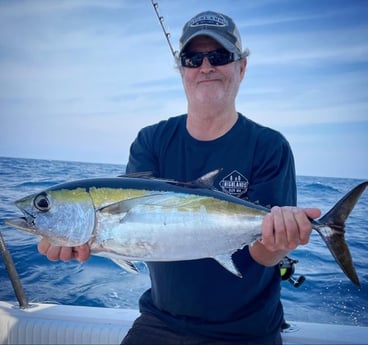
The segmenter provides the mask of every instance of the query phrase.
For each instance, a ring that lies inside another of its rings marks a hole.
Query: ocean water
[[[3,225],[3,220],[21,215],[14,204],[15,200],[58,183],[76,179],[95,177],[111,177],[124,173],[125,166],[116,165],[8,158],[0,158],[0,229],[12,256],[26,294],[30,302],[45,302],[62,304],[122,308],[137,308],[140,295],[149,287],[148,273],[143,262],[138,265],[141,274],[132,274],[123,270],[108,259],[93,256],[86,263],[70,262],[52,262],[38,253],[36,246],[38,239],[26,233]],[[294,274],[295,278],[303,275],[307,279],[298,289],[287,281],[282,282],[282,299],[287,320],[368,326],[368,241],[367,237],[368,229],[367,213],[368,207],[368,191],[365,191],[346,223],[346,236],[361,283],[360,289],[353,285],[340,270],[318,234],[313,234],[309,244],[298,248],[289,256],[299,261]],[[325,214],[345,193],[362,181],[356,179],[297,176],[299,206],[319,206]],[[9,301],[17,301],[3,262],[0,257],[0,300]]]

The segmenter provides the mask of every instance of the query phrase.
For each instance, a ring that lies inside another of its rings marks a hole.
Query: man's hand
[[[263,265],[268,266],[272,266],[278,263],[290,251],[296,248],[300,245],[304,245],[308,243],[312,230],[310,219],[318,218],[322,212],[317,208],[280,207],[275,206],[271,210],[263,219],[262,228],[262,239],[250,247],[250,253],[254,260]]]
[[[72,259],[76,259],[80,262],[84,262],[89,258],[90,254],[90,250],[88,244],[86,244],[76,247],[64,247],[54,246],[50,244],[47,240],[43,238],[38,244],[38,250],[41,254],[46,255],[49,260],[54,261],[62,260],[63,261],[68,261]]]

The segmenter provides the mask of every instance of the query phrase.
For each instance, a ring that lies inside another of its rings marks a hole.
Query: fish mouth
[[[28,231],[35,231],[35,225],[34,221],[35,217],[31,214],[24,210],[22,210],[25,216],[23,217],[8,219],[5,220],[5,224],[16,228]]]

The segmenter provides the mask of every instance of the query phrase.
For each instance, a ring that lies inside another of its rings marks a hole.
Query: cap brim
[[[236,46],[228,40],[222,36],[211,30],[203,29],[198,31],[197,31],[187,38],[180,51],[179,54],[181,54],[191,40],[199,36],[208,36],[212,38],[218,42],[220,44],[227,50],[230,52],[235,53],[240,53]]]

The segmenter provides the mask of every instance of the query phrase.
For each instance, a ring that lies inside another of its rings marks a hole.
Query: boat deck
[[[128,309],[122,309],[46,304],[33,304],[29,309],[20,309],[17,303],[0,302],[0,344],[105,344],[119,344],[135,319],[139,314],[138,310]],[[284,344],[368,344],[368,327],[299,322],[291,322],[291,326],[283,335]]]

